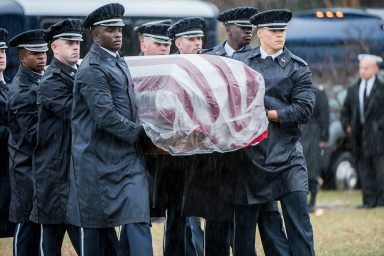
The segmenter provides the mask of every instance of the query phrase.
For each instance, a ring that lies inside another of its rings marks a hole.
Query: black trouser
[[[149,256],[153,255],[152,243],[152,239],[151,235],[150,226],[148,223],[132,223],[123,225],[121,230],[119,243],[121,249],[122,255],[127,256]]]
[[[276,202],[268,202],[268,203],[257,205],[245,206],[235,205],[233,250],[235,255],[256,255],[255,248],[255,241],[256,225],[258,224],[261,239],[265,255],[290,255],[288,242],[284,230],[281,217]]]
[[[314,249],[313,236],[312,226],[310,221],[310,217],[308,212],[307,199],[307,192],[301,191],[292,192],[285,195],[280,198],[282,209],[287,235],[291,255],[304,256],[315,255]]]
[[[256,255],[255,246],[255,238],[250,237],[246,238],[249,234],[244,234],[245,231],[240,230],[242,225],[247,225],[254,228],[256,231],[256,222],[258,225],[261,239],[265,255],[289,255],[289,247],[287,239],[285,235],[282,221],[278,207],[276,202],[270,202],[260,205],[245,207],[249,210],[243,209],[242,214],[249,215],[241,217],[249,224],[242,223],[238,226],[235,221],[218,221],[206,220],[205,238],[205,256],[216,255],[230,255],[230,246],[232,243],[233,239],[237,239],[237,243],[243,239],[253,240],[248,244],[241,244],[241,246],[247,246],[250,255]],[[236,255],[242,255],[243,249],[239,248],[240,252]]]
[[[281,215],[279,211],[277,202],[267,202],[269,203],[262,204],[257,221],[258,226],[261,240],[265,256],[266,255],[273,255],[277,256],[290,255],[289,250],[289,246],[286,235],[285,233]]]
[[[40,228],[40,224],[29,222],[23,223],[17,223],[13,243],[13,256],[35,256],[39,255]]]
[[[205,220],[204,239],[204,256],[214,256],[218,255],[225,256],[230,256],[230,244],[231,246],[230,236],[231,226],[232,220],[226,221]]]
[[[186,218],[181,216],[181,210],[176,207],[169,207],[166,211],[166,217],[164,227],[164,237],[163,246],[164,244],[163,252],[164,256],[184,256],[186,251],[185,247],[186,227]]]
[[[199,218],[193,217],[185,217],[181,216],[181,210],[175,207],[176,208],[169,208],[166,212],[166,218],[164,228],[164,245],[163,252],[164,256],[176,256],[203,255],[202,250],[204,241],[202,231],[200,227],[200,223]]]
[[[306,192],[302,191],[288,193],[280,198],[280,199],[288,240],[289,250],[282,250],[279,252],[289,255],[301,256],[314,255],[313,234],[308,212]],[[261,209],[261,205],[248,205],[250,206],[235,205],[235,224],[234,247],[234,255],[254,256],[255,235],[256,229],[256,223],[258,216],[262,214]],[[272,244],[276,247],[276,242],[272,240],[267,244]],[[275,231],[273,235],[279,235]],[[270,255],[267,252],[266,255]]]
[[[365,157],[361,155],[358,158],[358,165],[361,185],[362,189],[363,197],[363,204],[369,207],[374,207],[378,205],[380,206],[384,206],[384,155],[378,156]]]
[[[80,256],[111,256],[120,255],[120,247],[115,228],[112,227],[108,228],[86,228],[80,227]]]
[[[61,256],[61,248],[65,233],[67,231],[72,244],[75,249],[77,254],[80,255],[80,231],[79,227],[67,224],[41,224],[40,248],[40,255],[43,256],[56,256],[54,255]]]

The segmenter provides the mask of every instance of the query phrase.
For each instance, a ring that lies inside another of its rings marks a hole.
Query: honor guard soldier
[[[44,39],[50,46],[54,56],[43,76],[38,90],[37,97],[38,120],[37,125],[37,144],[34,150],[33,167],[33,175],[36,182],[33,201],[33,205],[30,220],[41,225],[41,232],[40,251],[41,255],[61,255],[61,247],[66,230],[78,254],[79,254],[79,228],[66,224],[66,218],[69,189],[69,173],[71,150],[71,120],[73,85],[80,53],[80,42],[83,41],[82,36],[83,28],[79,19],[66,19],[51,26],[44,32]]]
[[[172,42],[170,38],[167,35],[167,31],[169,27],[170,20],[165,20],[161,21],[156,21],[143,24],[139,26],[135,27],[135,31],[138,35],[140,39],[140,48],[141,50],[140,55],[146,56],[155,55],[169,55]],[[155,208],[153,205],[154,185],[154,181],[156,173],[157,159],[162,156],[158,156],[151,152],[146,152],[144,156],[146,167],[149,186],[150,203],[151,217],[159,217],[164,216],[163,210],[159,208]],[[151,143],[149,138],[145,137],[142,142],[146,145]]]
[[[38,255],[40,232],[40,225],[30,222],[29,219],[32,208],[33,191],[32,160],[33,150],[36,144],[37,107],[36,102],[37,90],[43,74],[47,57],[46,52],[48,49],[47,44],[43,38],[44,30],[39,30],[41,29],[24,32],[16,36],[9,41],[9,45],[18,49],[20,65],[17,73],[13,80],[8,93],[7,105],[9,121],[9,139],[8,148],[10,156],[10,176],[11,192],[10,217],[11,221],[17,223],[14,241],[14,255]]]
[[[9,221],[9,209],[11,194],[9,180],[9,165],[8,142],[8,136],[9,132],[8,125],[8,115],[6,109],[6,102],[7,98],[8,88],[9,79],[4,75],[4,71],[6,68],[7,63],[6,52],[7,46],[5,40],[8,36],[8,32],[6,29],[0,28],[0,153],[1,151],[0,160],[0,238],[5,237],[12,237],[14,233],[14,224]]]
[[[210,49],[205,50],[203,53],[229,57],[238,52],[247,51],[251,49],[250,43],[252,38],[252,31],[255,26],[250,23],[250,17],[259,12],[257,8],[251,7],[239,7],[237,8],[230,9],[221,13],[217,16],[217,20],[224,24],[227,36],[227,40],[221,44],[217,45]]]
[[[0,28],[0,85],[4,85],[5,84],[10,83],[10,81],[4,74],[4,72],[6,68],[7,62],[6,53],[6,49],[8,48],[5,41],[8,35],[8,31],[6,29]]]
[[[142,24],[138,26],[134,27],[134,31],[137,35],[139,39],[140,47],[140,51],[139,56],[143,55],[143,52],[142,45],[144,41],[144,35],[143,37],[144,29],[144,28],[149,27],[153,25],[166,25],[168,29],[171,23],[171,20],[167,19],[168,20],[161,20],[149,22]],[[160,36],[164,36],[168,37],[167,34],[167,32],[164,33],[166,34],[161,33]]]
[[[141,51],[139,55],[145,56],[156,55],[168,55],[170,52],[171,43],[171,39],[167,35],[167,30],[169,27],[170,20],[163,20],[159,21],[156,21],[143,24],[136,27],[134,29],[139,38]],[[154,193],[154,180],[156,175],[157,159],[161,156],[158,156],[151,152],[145,152],[144,157],[147,172],[147,176],[149,188],[150,204],[150,216],[154,218],[161,217],[165,215],[163,209],[154,207],[153,197]],[[145,145],[149,145],[150,139],[144,135],[142,143]],[[124,236],[126,232],[122,232],[122,236]],[[144,145],[144,151],[147,150]]]
[[[129,250],[120,253],[129,255],[153,255],[150,228],[149,201],[148,186],[143,160],[141,146],[138,139],[145,129],[137,123],[137,115],[132,81],[127,64],[118,52],[123,44],[122,31],[124,24],[122,19],[125,11],[124,6],[115,3],[102,6],[90,13],[83,22],[84,27],[91,29],[94,42],[81,64],[77,72],[74,84],[72,119],[72,147],[71,186],[68,207],[68,223],[81,227],[81,255],[120,255],[119,249],[121,244],[128,245]],[[124,234],[118,240],[115,227],[122,225]]]
[[[183,195],[184,185],[188,171],[195,158],[194,156],[178,156],[162,155],[157,157],[157,167],[155,179],[154,200],[155,207],[165,210],[166,214],[166,219],[164,235],[164,247],[163,251],[165,256],[203,255],[203,234],[200,225],[200,219],[193,217],[185,217],[182,213]],[[205,19],[199,17],[187,18],[178,21],[168,28],[168,38],[175,40],[175,44],[180,54],[195,54],[200,52],[202,48],[202,38],[204,35]]]
[[[171,39],[175,41],[175,46],[177,47],[179,54],[193,54],[200,53],[202,49],[202,39],[204,36],[204,31],[206,24],[205,19],[198,17],[192,18],[185,18],[177,22],[171,26],[168,30],[168,35]]]
[[[167,55],[170,53],[170,49],[172,42],[170,38],[168,37],[167,32],[170,24],[150,23],[151,24],[146,23],[137,27],[137,33],[142,36],[142,40],[140,40],[140,47],[142,55]]]
[[[205,252],[206,256],[215,255],[220,251],[220,255],[230,255],[230,250],[231,238],[233,238],[233,213],[234,209],[230,199],[236,191],[232,190],[234,170],[241,168],[242,164],[237,161],[237,157],[238,151],[224,154],[214,153],[200,158],[203,162],[197,172],[193,175],[189,175],[188,190],[186,190],[185,201],[194,203],[189,204],[185,203],[184,211],[202,211],[200,214],[206,219],[205,232]],[[251,7],[238,7],[222,12],[216,18],[223,23],[226,29],[227,35],[227,41],[202,52],[208,54],[223,56],[232,58],[241,53],[243,60],[247,57],[246,53],[250,53],[251,47],[249,44],[252,38],[252,30],[255,26],[250,23],[250,18],[254,15],[258,13],[258,9]],[[277,203],[272,201],[262,205],[260,214],[257,220],[264,251],[268,255],[289,255],[288,243],[283,230],[283,225]],[[213,207],[204,207],[204,205],[216,205]],[[209,177],[217,177],[214,179]],[[189,205],[191,209],[187,209]]]
[[[269,122],[268,137],[257,145],[243,150],[245,154],[244,163],[248,162],[248,168],[239,170],[236,176],[237,180],[236,192],[234,200],[235,206],[235,224],[234,255],[250,255],[254,252],[255,226],[262,204],[270,201],[279,200],[281,204],[289,246],[290,255],[314,255],[313,234],[307,206],[308,177],[305,159],[300,141],[301,133],[300,125],[306,123],[310,118],[314,107],[315,89],[312,84],[310,69],[305,61],[294,55],[285,46],[286,30],[287,22],[291,19],[292,15],[290,11],[277,9],[260,12],[250,18],[251,23],[257,26],[257,34],[260,40],[260,46],[254,49],[244,58],[238,55],[239,59],[264,76],[266,90],[265,95],[265,106]]]

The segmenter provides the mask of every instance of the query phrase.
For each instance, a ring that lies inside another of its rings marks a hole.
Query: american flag
[[[265,114],[264,101],[265,90],[263,76],[241,62],[227,58],[217,56],[200,54],[190,54],[188,55],[149,56],[129,57],[125,58],[130,70],[134,85],[139,121],[143,126],[148,136],[156,146],[174,155],[187,155],[217,152],[227,152],[256,144],[267,137],[268,122]]]

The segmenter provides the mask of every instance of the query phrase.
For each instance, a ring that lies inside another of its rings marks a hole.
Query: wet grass
[[[361,203],[361,196],[360,191],[323,191],[319,194],[318,203],[318,210],[311,217],[314,232],[316,252],[318,256],[326,255],[335,256],[384,256],[384,207],[372,209],[368,209],[360,210],[355,207]],[[152,230],[154,253],[155,256],[162,255],[162,244],[163,222],[153,224]],[[12,239],[0,239],[0,256],[10,256],[12,252]],[[70,242],[66,239],[62,249],[63,256],[71,256],[76,254],[71,246]],[[260,256],[264,255],[262,249],[258,235],[256,245],[257,251]]]

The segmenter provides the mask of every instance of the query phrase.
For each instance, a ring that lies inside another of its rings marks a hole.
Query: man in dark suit
[[[382,106],[382,97],[384,94],[384,84],[377,76],[379,69],[378,64],[382,62],[382,58],[377,56],[367,54],[359,55],[359,71],[360,79],[353,85],[349,88],[347,96],[345,100],[341,118],[343,126],[347,134],[351,138],[358,166],[363,196],[363,203],[359,208],[372,208],[378,206],[384,206],[384,109]]]
[[[84,28],[91,28],[94,43],[82,62],[77,72],[74,84],[72,116],[72,162],[70,180],[70,192],[68,206],[68,222],[81,228],[81,255],[120,255],[120,244],[127,244],[129,249],[121,253],[132,255],[153,256],[150,226],[148,184],[144,166],[141,146],[138,139],[144,130],[142,126],[137,123],[137,116],[133,84],[127,64],[118,52],[122,45],[122,35],[124,7],[116,2],[102,6],[90,13],[83,22]],[[114,227],[123,225],[122,232],[126,233],[119,241]]]
[[[20,64],[19,69],[13,80],[8,93],[7,104],[9,127],[9,137],[8,144],[10,167],[9,171],[11,188],[10,221],[17,223],[14,241],[14,255],[38,255],[40,235],[40,225],[30,222],[29,219],[32,208],[33,192],[32,160],[33,150],[36,145],[37,108],[36,101],[37,90],[43,74],[46,63],[46,52],[48,48],[46,43],[43,39],[44,30],[30,30],[22,33],[16,36],[9,41],[9,45],[18,49]]]
[[[315,90],[312,83],[310,70],[306,62],[294,55],[285,47],[286,27],[292,16],[291,11],[278,9],[263,11],[251,17],[250,22],[257,26],[257,35],[260,40],[260,46],[252,50],[243,61],[252,68],[263,75],[265,82],[265,93],[264,102],[269,123],[268,130],[268,138],[264,140],[255,146],[244,149],[244,168],[238,170],[236,177],[237,178],[234,198],[235,208],[235,223],[234,255],[254,255],[255,226],[263,203],[276,200],[280,201],[286,229],[290,254],[295,256],[314,255],[313,233],[307,206],[308,177],[306,165],[302,147],[299,141],[301,134],[300,125],[307,122],[310,118],[313,110],[315,97]],[[241,61],[241,54],[237,55]]]

